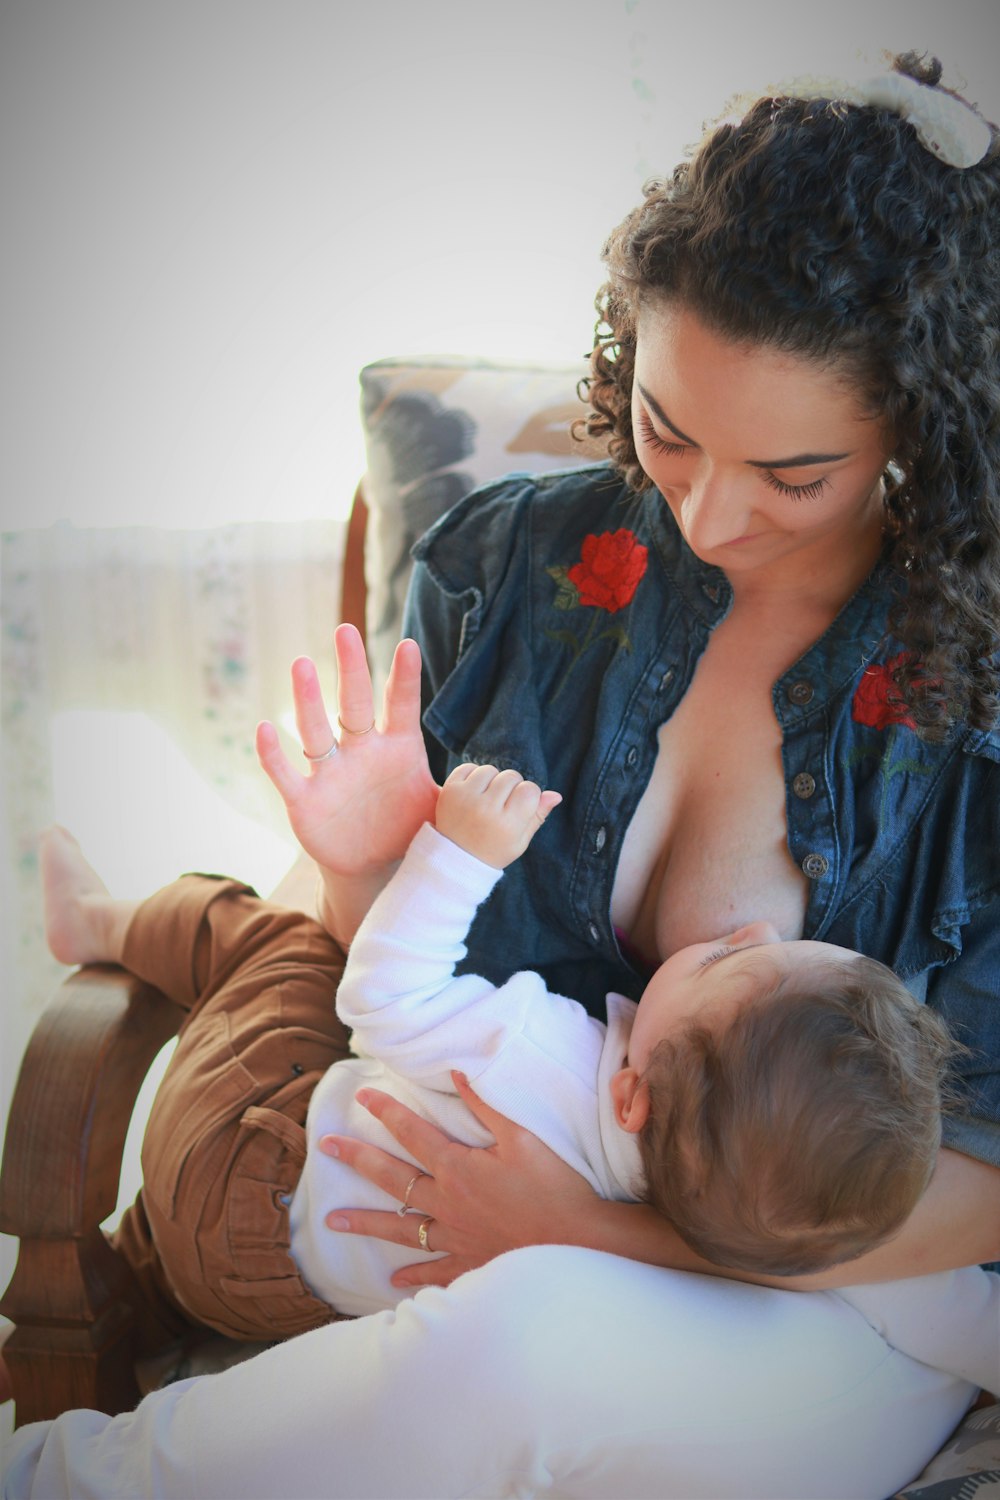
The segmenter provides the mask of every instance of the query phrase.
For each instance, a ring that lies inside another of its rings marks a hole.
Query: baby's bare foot
[[[43,834],[40,844],[40,861],[43,885],[46,938],[52,954],[65,965],[120,961],[125,927],[137,903],[120,901],[112,897],[96,872],[85,858],[75,838],[64,828],[55,824]]]

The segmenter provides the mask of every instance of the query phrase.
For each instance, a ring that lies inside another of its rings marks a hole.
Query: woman
[[[407,1495],[886,1495],[920,1468],[968,1406],[971,1387],[889,1349],[871,1323],[824,1289],[993,1260],[1000,1254],[998,1027],[1000,822],[995,654],[1000,578],[998,374],[1000,163],[995,133],[910,58],[900,76],[856,92],[828,83],[781,90],[721,129],[611,237],[590,396],[617,465],[497,484],[459,506],[420,543],[408,623],[424,649],[427,746],[434,778],[457,758],[513,765],[566,800],[471,933],[469,963],[482,973],[509,968],[511,945],[554,986],[597,1007],[608,989],[637,993],[645,966],[682,945],[766,916],[782,931],[860,948],[896,967],[969,1045],[964,1094],[929,1192],[895,1241],[835,1272],[770,1286],[744,1284],[705,1264],[643,1207],[603,1203],[531,1139],[466,1095],[497,1138],[496,1149],[468,1153],[377,1095],[369,1103],[409,1153],[407,1161],[339,1139],[330,1146],[420,1215],[338,1213],[331,1228],[415,1242],[419,1222],[444,1257],[409,1283],[473,1273],[370,1319],[313,1331],[203,1385],[170,1387],[115,1423],[76,1413],[19,1440],[10,1493],[67,1493],[65,1472],[147,1493]],[[373,832],[359,847],[338,838],[323,771],[335,741],[310,666],[296,668],[297,709],[311,776],[293,773],[266,727],[257,744],[303,844],[321,862],[323,922],[345,943],[435,793],[412,720],[416,680],[404,656],[378,733],[363,661],[341,656],[340,749]],[[197,1277],[134,1217],[124,1247],[167,1302],[193,1308]],[[158,1190],[155,1133],[144,1168],[166,1236],[184,1231],[182,1167]],[[192,1083],[180,1078],[162,1120],[178,1128],[192,1116]],[[194,1016],[186,1055],[199,1053]]]

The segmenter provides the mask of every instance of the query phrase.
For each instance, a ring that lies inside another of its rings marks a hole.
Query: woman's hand
[[[428,1220],[425,1245],[443,1258],[403,1268],[391,1278],[396,1286],[444,1285],[505,1251],[530,1244],[580,1242],[576,1230],[600,1202],[587,1183],[529,1131],[519,1127],[480,1100],[461,1073],[452,1074],[456,1088],[470,1109],[494,1136],[495,1146],[479,1149],[458,1144],[389,1095],[367,1088],[356,1095],[424,1169],[415,1182],[413,1165],[347,1136],[326,1136],[319,1148],[347,1163],[412,1211],[403,1216],[393,1211],[338,1210],[325,1221],[331,1229],[369,1236],[417,1248],[419,1226]]]
[[[420,725],[420,653],[416,642],[406,639],[397,646],[385,691],[381,726],[375,720],[371,678],[361,637],[354,626],[341,625],[334,634],[338,673],[338,735],[331,726],[314,663],[304,656],[293,663],[292,677],[295,717],[308,767],[304,773],[295,768],[282,750],[275,727],[267,721],[258,726],[255,743],[260,764],[282,797],[291,827],[302,847],[320,867],[329,915],[351,911],[339,924],[326,922],[333,934],[348,942],[368,904],[423,822],[433,820],[439,790],[430,773]]]

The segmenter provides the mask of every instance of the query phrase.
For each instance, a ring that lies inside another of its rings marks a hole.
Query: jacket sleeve
[[[416,639],[420,645],[422,662],[421,709],[424,714],[457,663],[466,604],[462,597],[444,593],[418,558],[411,577],[403,621],[403,635]],[[450,769],[447,749],[426,728],[424,734],[431,773],[442,784]]]
[[[422,709],[424,713],[455,670],[505,586],[517,571],[517,561],[529,530],[528,516],[536,488],[529,476],[517,474],[470,493],[422,536],[413,548],[414,565],[404,611],[403,632],[417,640],[422,652]],[[435,778],[442,782],[450,769],[447,747],[425,727],[429,763]],[[505,670],[501,658],[479,664],[485,678]],[[493,685],[485,679],[478,684],[481,694],[489,697]]]
[[[945,1020],[955,1038],[969,1050],[956,1064],[961,1096],[956,1107],[944,1117],[943,1143],[1000,1168],[1000,897],[984,903],[960,929],[961,949],[954,961],[930,971],[926,999]]]

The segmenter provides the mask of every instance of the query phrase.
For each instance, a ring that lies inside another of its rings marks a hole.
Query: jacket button
[[[591,938],[596,944],[600,939],[600,930],[595,922],[590,922],[588,929]]]
[[[639,758],[639,753],[636,747],[632,746],[628,751],[625,762],[629,769],[634,768]]]
[[[595,833],[594,844],[596,852],[600,853],[604,848],[606,841],[606,828],[602,824]]]
[[[814,689],[811,683],[805,680],[800,680],[788,686],[787,694],[789,701],[796,706],[805,706],[811,701],[814,695]]]
[[[819,852],[811,852],[802,861],[801,868],[807,877],[812,880],[817,880],[826,874],[829,868],[829,860]]]
[[[795,795],[804,800],[810,798],[814,793],[816,785],[815,780],[809,772],[800,772],[793,778],[792,788]]]

